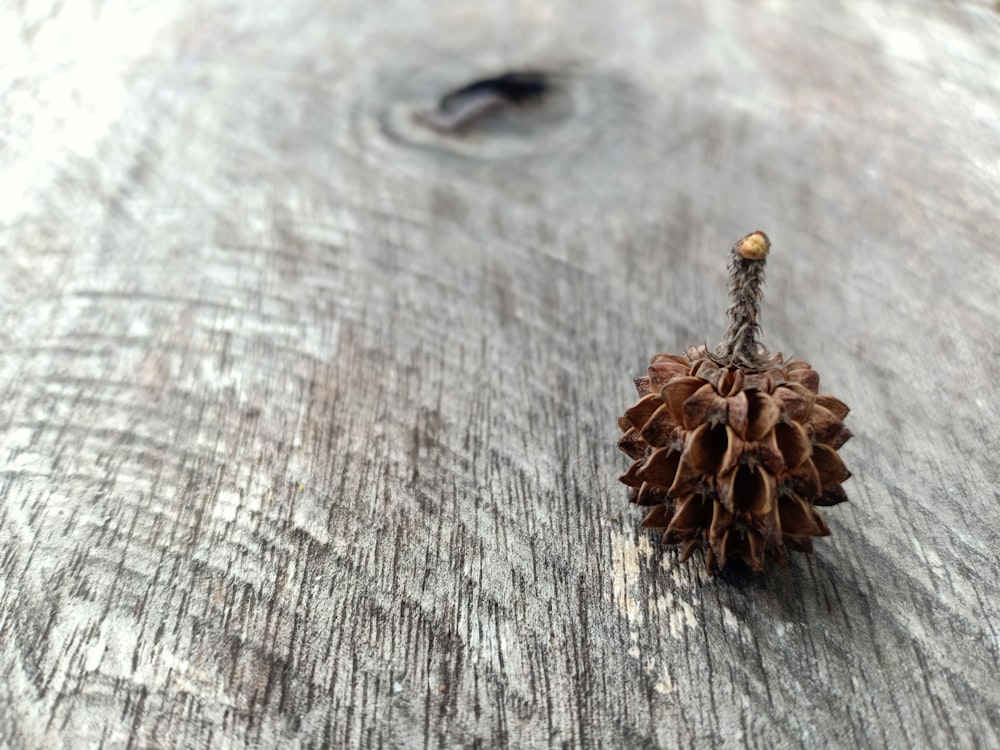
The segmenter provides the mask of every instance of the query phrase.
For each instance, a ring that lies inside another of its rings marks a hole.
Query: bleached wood
[[[107,2],[6,4],[0,19],[0,747],[992,747],[1000,743],[1000,591],[998,584],[1000,244],[1000,17],[988,3],[915,2],[435,3]],[[641,513],[626,503],[615,419],[633,400],[632,381],[652,354],[718,340],[725,328],[725,257],[733,240],[759,227],[773,239],[762,324],[769,347],[811,361],[829,391],[851,404],[848,503],[826,513],[834,534],[808,556],[754,579],[711,579],[639,528]],[[488,118],[462,137],[423,130],[411,115],[450,88],[511,66],[555,71],[560,90],[541,106]]]

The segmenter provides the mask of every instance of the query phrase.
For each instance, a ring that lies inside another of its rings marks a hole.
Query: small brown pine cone
[[[618,421],[623,434],[618,447],[635,460],[620,480],[630,487],[630,501],[651,508],[642,526],[662,530],[667,544],[683,544],[682,560],[704,547],[708,571],[721,572],[729,559],[740,558],[754,570],[761,570],[767,556],[784,563],[787,548],[811,552],[813,537],[830,535],[828,526],[815,506],[832,506],[848,499],[840,484],[851,475],[836,451],[852,436],[843,423],[849,408],[837,398],[819,393],[819,376],[806,362],[770,356],[755,340],[757,308],[762,272],[748,291],[744,275],[731,285],[734,324],[727,339],[714,354],[704,347],[691,349],[684,355],[660,354],[652,358],[647,375],[635,381],[640,399]],[[756,232],[739,242],[733,252],[739,266],[738,248],[758,236],[767,244],[761,254],[748,260],[761,265],[770,245],[764,233]],[[751,298],[750,326],[742,304]],[[732,288],[751,293],[739,300]]]

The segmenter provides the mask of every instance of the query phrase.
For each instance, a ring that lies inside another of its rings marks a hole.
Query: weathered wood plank
[[[987,5],[936,3],[697,3],[588,7],[566,4],[391,6],[300,1],[267,8],[216,3],[14,5],[0,11],[0,160],[5,178],[0,193],[0,705],[0,747],[458,746],[985,747],[1000,743],[997,423],[1000,149],[1000,17]],[[754,579],[711,579],[642,530],[620,484],[615,419],[632,400],[631,381],[651,354],[718,339],[725,325],[725,254],[734,239],[759,226],[774,240],[763,325],[769,346],[811,360],[829,390],[852,404],[849,503],[827,513],[834,534],[807,557]],[[449,88],[514,64],[555,71],[560,89],[541,107],[491,118],[462,138],[423,131],[409,116]]]

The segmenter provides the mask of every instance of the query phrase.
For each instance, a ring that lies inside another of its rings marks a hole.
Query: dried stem
[[[728,311],[731,323],[724,339],[716,351],[717,358],[726,363],[752,369],[768,367],[770,361],[767,349],[757,339],[760,329],[758,322],[766,258],[771,243],[764,232],[756,231],[739,240],[732,249],[729,262],[729,293],[731,305]]]

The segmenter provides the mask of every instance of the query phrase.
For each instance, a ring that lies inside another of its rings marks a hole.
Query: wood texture
[[[0,747],[106,747],[988,747],[1000,744],[1000,515],[998,511],[1000,268],[1000,17],[988,3],[837,1],[511,4],[109,2],[17,2],[0,5],[0,699]],[[759,227],[773,239],[763,325],[768,346],[811,361],[828,391],[850,403],[849,503],[827,513],[834,536],[758,578],[711,579],[639,527],[641,514],[626,503],[615,423],[650,355],[719,339],[725,327],[725,257],[733,240]],[[432,133],[411,118],[448,89],[513,65],[555,71],[560,90],[541,106],[491,116],[463,137]]]

